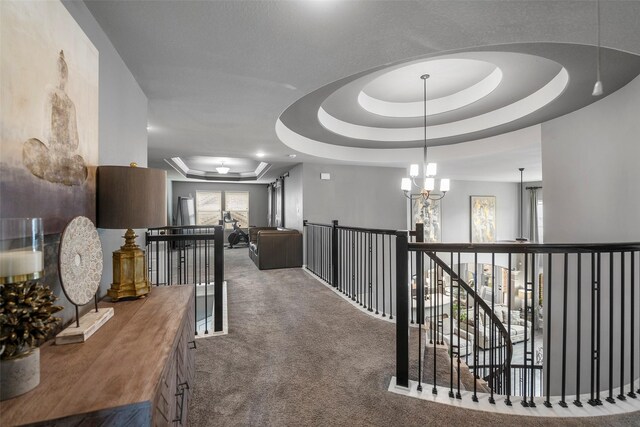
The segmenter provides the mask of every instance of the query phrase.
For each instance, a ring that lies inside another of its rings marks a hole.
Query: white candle
[[[43,255],[41,251],[11,251],[7,252],[0,252],[0,277],[12,277],[31,274],[43,271]]]

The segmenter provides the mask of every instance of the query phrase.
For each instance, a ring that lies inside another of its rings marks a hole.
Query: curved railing
[[[627,401],[625,405],[619,404],[616,410],[639,407],[632,405],[640,391],[640,351],[640,243],[565,244],[500,243],[480,244],[425,243],[420,241],[419,224],[414,232],[345,227],[335,221],[331,224],[305,224],[307,268],[370,315],[385,316],[396,323],[396,391],[409,387],[409,394],[422,393],[422,383],[430,383],[433,394],[443,387],[448,388],[450,398],[495,401],[494,395],[504,396],[504,402],[509,406],[516,395],[522,407],[599,405]]]
[[[520,395],[522,406],[533,407],[537,405],[567,407],[571,404],[579,408],[585,404],[593,406],[636,399],[640,392],[638,370],[639,365],[640,319],[638,312],[640,304],[640,243],[636,242],[589,244],[548,244],[514,243],[476,244],[398,243],[398,263],[410,261],[406,258],[425,256],[477,301],[485,311],[489,308],[494,324],[502,335],[505,327],[511,342],[510,352],[503,361],[499,355],[488,361],[477,361],[475,354],[468,366],[478,378],[486,378],[492,393],[507,395],[506,403],[511,404],[509,396]],[[406,370],[405,354],[410,344],[405,337],[404,315],[397,313],[403,324],[398,326],[399,350],[398,384],[407,385],[410,376]],[[482,261],[487,263],[489,296],[478,291]],[[472,267],[473,286],[457,271],[466,259]],[[505,265],[500,280],[496,272],[498,264]],[[405,280],[400,277],[395,285],[401,286]],[[399,232],[398,242],[407,236]],[[501,312],[507,321],[499,322]],[[570,403],[568,396],[575,396]],[[477,349],[477,338],[473,347]]]
[[[483,378],[490,386],[491,400],[493,400],[493,394],[494,390],[501,394],[501,392],[511,390],[511,375],[505,375],[506,372],[510,372],[513,352],[513,345],[508,330],[495,313],[495,307],[491,307],[487,302],[478,296],[475,289],[468,284],[445,262],[439,258],[435,252],[425,251],[426,255],[451,278],[452,283],[456,282],[467,294],[467,302],[469,297],[473,298],[474,310],[474,325],[479,325],[480,307],[484,313],[485,321],[488,316],[490,320],[489,326],[491,347],[490,351],[490,361],[495,358],[502,363],[490,363],[490,373],[485,376],[475,375]],[[450,319],[457,318],[460,332],[465,324],[468,338],[470,318],[466,315],[466,323],[461,314],[461,304],[457,304],[456,311],[451,304]],[[457,373],[461,372],[460,343],[458,338]],[[472,370],[478,365],[477,348],[472,349],[474,362],[471,366]],[[474,326],[474,344],[478,343],[478,328]],[[474,396],[477,392],[477,384],[474,380]],[[461,301],[461,296],[458,291],[457,300]],[[495,339],[495,331],[501,336]],[[461,384],[458,383],[458,391]],[[461,375],[458,374],[458,381]],[[506,392],[507,396],[511,393]],[[497,345],[493,344],[497,341]]]

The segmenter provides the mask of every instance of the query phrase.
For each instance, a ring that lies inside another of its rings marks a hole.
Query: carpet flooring
[[[450,426],[458,425],[477,426],[500,424],[507,426],[534,426],[551,425],[574,426],[640,426],[640,414],[572,419],[568,418],[541,418],[512,416],[462,409],[398,395],[386,391],[395,369],[395,325],[369,316],[356,309],[301,269],[288,269],[259,271],[249,259],[245,248],[225,249],[225,277],[228,282],[229,335],[197,340],[196,377],[189,412],[189,424],[193,426]],[[418,359],[416,345],[411,358]]]

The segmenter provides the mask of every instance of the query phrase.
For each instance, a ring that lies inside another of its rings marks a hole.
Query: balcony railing
[[[169,285],[192,285],[195,298],[196,335],[207,335],[211,332],[219,332],[223,330],[223,293],[224,271],[223,240],[224,232],[221,226],[204,227],[200,226],[180,226],[176,227],[165,227],[149,229],[146,234],[146,251],[148,275],[150,282],[156,286]]]
[[[474,374],[472,399],[476,399],[476,385],[484,383],[491,394],[490,402],[495,403],[494,394],[504,395],[506,404],[511,405],[511,397],[517,396],[523,406],[536,407],[535,397],[542,395],[544,406],[601,405],[604,400],[610,403],[636,397],[638,381],[636,368],[640,354],[636,350],[638,335],[638,273],[640,243],[590,244],[454,244],[406,243],[406,233],[398,232],[398,264],[409,264],[410,259],[427,268],[419,268],[416,282],[428,287],[435,276],[437,282],[449,283],[449,304],[439,315],[451,321],[450,364],[459,366],[463,360]],[[409,326],[408,317],[409,305],[399,300],[397,325],[398,331],[397,385],[407,386],[409,381]],[[488,266],[490,289],[487,302],[479,291],[480,264]],[[396,283],[398,295],[409,293],[410,280],[399,269]],[[430,324],[429,318],[421,315],[426,299],[418,297],[418,324]],[[467,275],[475,282],[470,286],[460,272],[465,259],[474,267]],[[489,335],[479,338],[483,317],[489,312]],[[450,378],[450,395],[460,398],[460,382]],[[505,276],[499,282],[496,277],[498,257],[506,264]],[[460,347],[460,339],[473,348],[470,355]],[[478,306],[484,306],[484,314],[478,315]],[[418,384],[422,381],[418,367]],[[517,349],[519,360],[513,360]],[[417,358],[422,360],[419,346]],[[520,279],[520,288],[513,285]]]
[[[452,399],[461,399],[466,395],[477,402],[479,393],[487,393],[489,402],[496,404],[498,395],[508,405],[518,402],[524,407],[600,405],[633,398],[639,393],[640,339],[640,243],[586,244],[539,244],[517,243],[475,244],[421,243],[421,224],[413,232],[346,227],[338,224],[313,224],[305,221],[306,268],[372,315],[384,316],[396,322],[396,384],[404,388],[417,382],[417,390],[424,393],[422,384],[429,384],[431,394],[444,388]]]
[[[341,226],[334,220],[331,225],[305,222],[305,248],[307,269],[363,308],[382,317],[394,318],[394,300],[395,290],[393,284],[395,273],[395,230],[371,229]]]

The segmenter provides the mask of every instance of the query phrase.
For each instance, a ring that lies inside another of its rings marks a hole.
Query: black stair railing
[[[409,295],[409,285],[424,284],[426,297],[420,299],[419,307],[426,303],[428,332],[436,341],[457,329],[457,338],[450,337],[450,363],[458,365],[456,387],[452,374],[449,379],[450,397],[460,397],[460,364],[463,359],[474,374],[472,399],[476,400],[476,386],[488,387],[488,393],[506,396],[505,402],[511,405],[510,396],[520,396],[522,406],[536,407],[535,397],[548,408],[556,404],[560,407],[611,404],[624,400],[637,398],[638,386],[637,365],[640,361],[640,354],[636,352],[640,319],[637,313],[640,282],[637,266],[640,262],[640,243],[586,244],[528,244],[524,243],[462,244],[408,243],[406,232],[397,232],[397,263],[408,267],[397,271],[397,384],[407,387],[411,379],[409,351],[409,301],[399,295]],[[425,256],[427,261],[416,261],[419,268],[415,278],[409,276],[410,255],[418,260]],[[421,391],[422,343],[419,336],[418,378],[414,377]],[[488,339],[486,330],[480,330],[477,320],[479,316],[489,318]],[[470,355],[460,343],[461,337],[472,342]],[[418,323],[423,324],[423,307],[418,310]],[[482,276],[487,281],[481,293],[478,286]],[[464,272],[465,259],[471,267]],[[486,273],[479,269],[486,262]],[[448,321],[451,330],[443,331]],[[435,375],[433,391],[437,391]]]
[[[498,345],[492,347],[489,354],[489,358],[494,363],[490,364],[489,373],[481,376],[476,375],[476,379],[481,378],[490,384],[490,403],[494,398],[493,393],[495,389],[506,395],[509,401],[511,393],[511,365],[513,350],[513,345],[509,333],[499,317],[495,313],[495,307],[490,306],[487,302],[478,296],[475,289],[468,284],[445,262],[439,258],[435,252],[425,251],[426,255],[449,276],[451,285],[456,284],[457,295],[451,294],[458,302],[462,301],[461,290],[466,294],[466,299],[472,298],[474,306],[474,318],[478,319],[482,310],[482,317],[489,320],[488,330],[490,335],[489,343],[493,343],[497,339]],[[455,309],[451,303],[449,317],[451,323],[455,317],[458,321],[458,328],[459,332],[467,332],[467,338],[470,328],[470,322],[467,314],[466,321],[462,314],[462,304],[457,304]],[[458,351],[450,353],[456,355],[457,371],[461,370],[461,362],[460,333],[458,333],[452,342],[458,342],[452,346]],[[478,347],[476,338],[474,352],[474,361],[477,360]],[[460,375],[458,375],[457,391],[456,396],[460,396]],[[474,398],[477,398],[477,384],[474,380]],[[492,298],[492,306],[496,299]],[[476,362],[470,368],[475,368]],[[477,333],[474,329],[474,333],[477,338]],[[469,309],[467,304],[464,309]],[[480,324],[476,319],[475,324]]]
[[[475,402],[479,392],[489,393],[489,402],[496,403],[494,396],[503,396],[507,406],[516,395],[522,406],[533,407],[539,404],[563,407],[601,404],[636,398],[639,391],[638,365],[640,358],[636,343],[640,338],[640,317],[636,314],[640,299],[639,286],[640,243],[588,244],[539,244],[517,243],[474,244],[422,243],[418,224],[415,232],[346,227],[334,220],[330,225],[305,222],[305,244],[306,268],[363,309],[396,322],[396,385],[408,387],[415,380],[421,391],[423,382],[432,383],[432,393],[446,385],[452,398],[463,398],[465,389]],[[444,351],[449,359],[447,366],[436,366],[437,353]],[[417,340],[419,351],[410,355],[410,341],[414,347]],[[413,342],[410,337],[416,330],[421,331]],[[417,374],[409,366],[417,366]],[[426,375],[431,368],[433,376]]]
[[[151,283],[156,286],[187,285],[193,286],[195,301],[194,308],[196,319],[196,335],[222,331],[224,311],[223,300],[224,265],[224,231],[222,226],[171,226],[150,229],[145,233],[146,245],[146,256],[148,276]]]

